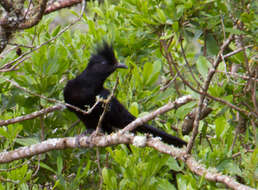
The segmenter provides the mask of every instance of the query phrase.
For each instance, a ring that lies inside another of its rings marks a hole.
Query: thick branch
[[[61,1],[56,1],[51,4],[49,4],[45,10],[44,14],[48,14],[53,12],[56,11],[57,11],[64,8],[68,8],[77,4],[81,3],[83,1],[81,0],[65,0]]]
[[[184,150],[171,146],[169,146],[163,143],[157,138],[148,138],[141,136],[134,136],[133,134],[127,133],[123,134],[119,132],[106,136],[99,136],[81,137],[79,144],[76,137],[71,137],[55,139],[50,139],[37,144],[25,147],[20,148],[12,151],[0,153],[0,163],[7,163],[19,159],[30,157],[39,154],[47,152],[53,150],[60,150],[68,148],[85,148],[100,147],[104,147],[121,144],[138,144],[135,142],[140,139],[144,139],[144,142],[140,145],[143,147],[151,147],[162,153],[168,154],[186,163],[190,170],[196,174],[200,176],[204,176],[208,180],[223,183],[228,187],[235,190],[254,190],[247,186],[241,184],[235,181],[235,179],[217,172],[211,171],[211,169],[207,169],[192,157],[189,154],[186,159]]]
[[[141,125],[147,122],[148,121],[153,119],[159,115],[160,115],[169,111],[172,109],[175,109],[193,100],[193,98],[189,95],[185,96],[184,96],[180,98],[179,98],[173,102],[170,102],[156,110],[142,117],[138,118],[125,127],[122,131],[121,129],[121,133],[125,133],[125,132],[134,130],[136,127]]]
[[[1,0],[0,3],[7,12],[11,12],[14,8],[12,3],[8,0]]]
[[[30,27],[34,26],[39,23],[39,22],[42,18],[44,14],[46,8],[47,2],[49,0],[41,0],[40,4],[39,2],[39,7],[36,13],[36,14],[37,15],[32,18],[30,18],[23,23],[20,23],[18,27],[16,28],[19,29],[23,29],[32,28]]]

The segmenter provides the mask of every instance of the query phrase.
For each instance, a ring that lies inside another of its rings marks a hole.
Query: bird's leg
[[[91,142],[91,138],[94,136],[96,136],[96,130],[92,128],[89,128],[87,129],[82,133],[76,136],[76,143],[80,148],[80,139],[85,136],[89,135],[89,138]]]

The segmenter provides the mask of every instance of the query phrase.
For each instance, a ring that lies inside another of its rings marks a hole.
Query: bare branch
[[[241,152],[238,152],[234,154],[233,153],[232,158],[237,158],[235,157],[241,156]],[[244,153],[253,153],[255,151],[253,150],[245,150]]]
[[[16,180],[6,179],[0,176],[0,181],[5,182],[7,182],[15,184],[19,184],[19,180],[14,181]]]
[[[86,4],[84,0],[83,3],[80,15],[78,18],[78,19],[75,20],[60,31],[56,36],[41,44],[37,46],[29,51],[24,53],[14,60],[4,65],[0,68],[0,70],[8,68],[14,63],[17,61],[18,61],[24,57],[37,50],[43,46],[50,43],[51,42],[55,41],[58,37],[59,37],[72,26],[81,20],[83,13],[84,8],[85,10],[85,4]]]
[[[61,104],[61,105],[73,108],[74,109],[77,111],[79,111],[83,113],[84,114],[89,114],[92,110],[93,109],[89,109],[89,111],[87,111],[83,110],[78,107],[72,105],[52,98],[48,98],[42,95],[40,95],[25,88],[20,86],[19,84],[14,81],[4,78],[3,78],[4,80],[9,82],[14,86],[34,96],[39,97],[50,102],[55,103]],[[97,102],[96,104],[93,106],[96,106]]]
[[[8,0],[1,0],[0,3],[4,9],[8,12],[11,12],[14,8],[12,3]]]
[[[34,26],[39,23],[42,18],[46,8],[47,2],[49,0],[41,0],[41,1],[38,6],[40,7],[38,9],[37,7],[36,15],[32,18],[27,19],[25,22],[21,23],[17,26],[17,29],[23,29],[32,28],[30,27]]]
[[[52,112],[56,110],[59,110],[64,108],[64,106],[59,104],[60,105],[57,105],[43,109],[42,109],[38,111],[33,112],[33,113],[22,116],[17,117],[12,119],[6,120],[0,120],[0,126],[4,126],[12,124],[23,121],[31,119],[33,119],[42,115]]]
[[[30,164],[30,161],[25,161],[25,162],[16,166],[12,168],[2,169],[0,169],[0,172],[9,172],[13,170],[17,170],[16,169],[21,167],[25,165],[26,164]]]
[[[224,54],[224,58],[227,58],[232,56],[248,48],[253,47],[253,45],[247,45],[249,46],[245,46],[243,49],[242,47],[235,50],[225,55]]]
[[[197,109],[196,108],[194,109],[186,116],[182,125],[182,133],[183,135],[187,135],[192,131],[193,127],[194,120],[196,116]],[[206,106],[205,105],[203,109],[202,107],[202,110],[200,120],[204,119],[206,117],[212,112],[212,108],[210,108]]]
[[[114,95],[114,93],[117,87],[119,82],[119,78],[117,77],[115,85],[112,90],[110,94],[106,100],[104,102],[104,108],[102,113],[99,119],[95,133],[95,134],[99,134],[100,132],[101,127],[103,119],[104,119],[105,114],[108,109],[109,104]]]
[[[121,133],[123,133],[134,130],[136,127],[142,125],[148,121],[153,119],[159,115],[160,115],[169,111],[172,109],[175,109],[189,102],[195,100],[189,95],[185,96],[184,96],[180,98],[179,98],[173,102],[170,102],[154,111],[142,117],[138,118],[129,124],[123,129],[122,128]]]
[[[30,157],[39,154],[45,153],[49,151],[56,150],[60,150],[70,148],[81,148],[104,147],[121,144],[135,144],[136,139],[142,138],[142,136],[135,136],[129,133],[123,133],[119,132],[106,136],[97,136],[89,137],[85,136],[80,138],[80,142],[78,145],[77,140],[79,140],[75,137],[70,137],[55,139],[51,139],[44,141],[40,143],[29,146],[16,149],[12,151],[0,153],[0,163],[7,163],[19,159]],[[239,183],[234,179],[228,176],[222,174],[218,172],[213,169],[207,169],[192,157],[189,155],[185,156],[185,151],[176,147],[167,145],[163,143],[157,138],[148,137],[142,147],[151,147],[162,153],[167,154],[180,160],[186,163],[186,164],[190,170],[199,176],[203,176],[206,180],[218,182],[225,184],[228,187],[235,190],[254,190],[254,189]]]
[[[248,79],[258,82],[258,79],[254,77],[244,75],[236,74],[238,73],[229,72],[221,71],[217,70],[216,72],[222,73],[225,74],[233,76],[231,77],[236,77],[241,78],[245,80],[250,80]]]
[[[3,72],[8,72],[12,71],[17,70],[16,67],[17,67],[23,62],[27,59],[31,58],[31,56],[26,56],[28,57],[25,57],[19,60],[16,64],[7,66],[10,68],[6,68],[0,69],[0,73]]]
[[[235,105],[234,105],[227,101],[217,97],[215,97],[211,95],[206,92],[200,91],[192,86],[182,75],[179,70],[176,63],[174,61],[172,57],[172,56],[168,50],[168,48],[166,44],[165,44],[162,40],[160,44],[163,46],[165,53],[164,55],[162,52],[162,55],[166,58],[168,63],[170,66],[170,68],[172,64],[173,65],[178,75],[185,85],[189,87],[189,88],[195,92],[200,93],[198,94],[204,95],[204,94],[208,97],[213,100],[221,103],[230,107],[231,108],[236,110],[247,116],[249,116],[251,114],[255,116],[256,116],[255,113],[251,112],[249,112],[240,108]]]
[[[194,141],[198,133],[199,122],[201,117],[201,113],[203,105],[204,100],[206,96],[206,94],[209,88],[210,83],[213,77],[216,72],[217,67],[218,67],[221,60],[221,58],[223,55],[224,50],[230,43],[233,39],[233,35],[230,35],[228,38],[222,45],[216,59],[213,64],[213,67],[215,68],[211,68],[205,81],[203,89],[201,91],[205,93],[203,94],[201,94],[199,101],[195,119],[194,122],[193,133],[189,142],[188,141],[187,149],[187,153],[190,153],[193,147]]]
[[[57,11],[64,8],[68,8],[72,6],[73,6],[82,2],[82,0],[61,0],[63,1],[59,0],[61,1],[56,1],[51,4],[49,4],[45,10],[44,14],[48,14],[53,12],[56,11]]]

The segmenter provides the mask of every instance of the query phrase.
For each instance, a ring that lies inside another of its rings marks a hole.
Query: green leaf
[[[57,158],[57,171],[59,175],[62,173],[63,167],[63,159],[60,153]]]
[[[216,41],[212,35],[210,33],[209,35],[208,33],[206,42],[207,50],[207,54],[212,56],[216,56],[218,54],[219,50],[219,48]]]
[[[179,28],[179,25],[177,21],[174,21],[176,22],[172,22],[174,23],[172,24],[174,32],[178,32]]]
[[[216,129],[215,133],[216,131],[216,136],[219,137],[220,137],[223,131],[226,126],[226,121],[224,117],[220,117],[215,120]]]
[[[103,182],[107,185],[107,189],[117,189],[117,182],[116,177],[113,171],[108,169],[106,167],[102,169]]]
[[[207,79],[206,78],[208,74],[209,69],[211,66],[211,65],[207,59],[203,56],[199,56],[198,60],[197,61],[197,68],[198,72],[202,75],[203,79]]]
[[[232,34],[239,35],[244,34],[246,33],[242,31],[234,28],[225,28],[225,31]]]
[[[162,22],[163,24],[166,23],[166,17],[164,11],[161,9],[157,8],[157,13],[161,24]]]
[[[139,112],[138,108],[139,109],[138,103],[137,102],[133,102],[130,106],[129,108],[129,112],[136,117],[138,117]]]
[[[56,172],[56,171],[46,164],[42,162],[40,162],[40,166],[45,169],[50,171],[55,174]]]
[[[23,146],[28,146],[39,143],[41,141],[37,138],[18,138],[14,141],[17,141],[15,142]]]
[[[95,7],[94,6],[93,11],[99,15],[100,17],[104,17],[104,15],[102,11],[99,7]]]
[[[187,181],[183,175],[181,174],[177,175],[176,176],[177,183],[178,185],[178,189],[183,190],[188,190],[187,185]]]
[[[182,170],[184,166],[180,167],[177,162],[174,158],[170,157],[167,162],[166,164],[168,165],[169,169],[176,171],[181,171]]]
[[[59,32],[61,28],[61,25],[57,25],[57,27],[53,30],[52,35],[52,37],[55,37]]]
[[[169,183],[169,181],[165,179],[160,179],[158,182],[158,186],[157,190],[176,190],[175,186],[173,184]]]
[[[7,130],[1,127],[0,128],[0,136],[2,136],[6,138],[9,138],[9,134],[8,134]]]
[[[150,62],[146,62],[144,65],[143,70],[143,80],[144,84],[147,84],[148,79],[149,79],[152,74],[153,68],[152,64]]]
[[[226,172],[225,171],[230,174],[233,175],[237,175],[241,176],[241,172],[242,173],[238,165],[236,164],[231,160],[227,160],[229,159],[222,161],[217,167],[218,170],[222,172]]]

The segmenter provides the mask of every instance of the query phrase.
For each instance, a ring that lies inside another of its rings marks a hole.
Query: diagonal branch
[[[172,109],[176,109],[181,106],[189,102],[195,100],[189,95],[185,96],[184,96],[180,98],[179,98],[173,102],[170,102],[154,111],[142,117],[138,118],[129,124],[123,129],[120,131],[122,134],[126,132],[134,130],[136,127],[142,125],[148,121],[153,119],[159,115],[160,115],[169,111]]]
[[[206,96],[206,94],[209,88],[209,86],[213,77],[216,72],[217,67],[218,67],[223,55],[224,50],[230,43],[233,39],[233,35],[230,35],[228,38],[222,45],[216,59],[213,64],[213,68],[211,68],[205,81],[203,89],[202,90],[201,89],[202,93],[199,100],[195,120],[194,119],[193,133],[189,142],[187,146],[187,153],[190,153],[193,147],[194,141],[198,133],[199,122],[201,117],[201,113],[203,105],[204,100]]]
[[[176,63],[174,61],[171,54],[168,50],[168,48],[167,44],[162,41],[161,45],[162,45],[165,52],[165,55],[163,55],[166,59],[169,65],[170,68],[172,64],[176,71],[176,72],[181,80],[182,80],[182,82],[192,90],[197,93],[202,95],[204,94],[211,99],[215,101],[219,102],[228,106],[233,109],[238,111],[247,116],[254,115],[256,117],[257,117],[255,113],[246,111],[227,101],[217,97],[215,97],[206,92],[201,91],[193,87],[183,76],[179,70]]]
[[[54,150],[61,150],[71,148],[82,148],[105,147],[114,145],[125,144],[136,144],[137,139],[142,138],[142,136],[134,136],[133,134],[127,133],[122,134],[118,132],[107,136],[85,136],[80,138],[80,142],[78,145],[76,137],[69,137],[63,138],[49,139],[40,143],[29,146],[19,148],[12,151],[0,153],[0,163],[6,163],[14,161],[19,159],[26,158],[39,154],[45,153]],[[239,183],[231,177],[222,174],[218,172],[211,168],[207,169],[190,155],[185,156],[185,151],[176,147],[167,145],[163,143],[157,138],[147,137],[141,147],[151,147],[162,153],[167,154],[180,160],[183,161],[192,172],[199,176],[201,176],[208,180],[225,184],[228,187],[235,190],[254,190],[254,189],[245,185]]]
[[[102,113],[99,119],[96,130],[95,134],[99,134],[100,132],[101,127],[103,119],[104,119],[105,114],[108,109],[109,104],[114,95],[114,93],[117,87],[119,82],[119,78],[117,77],[115,85],[112,90],[109,96],[108,97],[104,102],[104,108]]]
[[[77,4],[81,3],[83,1],[81,0],[58,0],[60,1],[55,1],[51,4],[48,4],[46,9],[45,10],[44,14],[46,15],[47,14],[51,13],[55,11],[57,11],[64,8],[68,8]]]
[[[24,23],[20,23],[17,28],[18,29],[25,29],[30,28],[34,26],[39,23],[43,16],[46,8],[47,2],[49,0],[41,0],[41,1],[38,6],[40,7],[35,11],[36,13],[36,15],[32,18],[27,19]]]
[[[40,116],[54,111],[57,110],[63,109],[64,107],[63,105],[59,104],[60,105],[56,105],[43,109],[34,112],[26,115],[17,117],[12,119],[4,120],[0,120],[0,126],[4,126],[12,124],[23,121],[33,119]]]
[[[11,12],[14,8],[12,3],[8,0],[1,0],[0,3],[4,9],[8,12]]]

